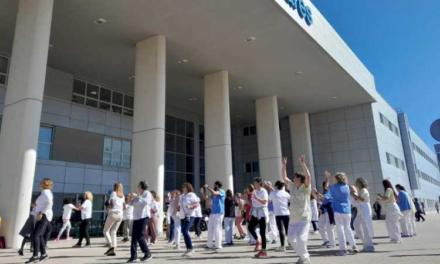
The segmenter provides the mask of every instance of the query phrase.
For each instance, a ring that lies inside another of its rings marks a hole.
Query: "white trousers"
[[[289,224],[288,235],[288,239],[289,241],[293,246],[297,254],[301,260],[305,260],[310,258],[310,256],[307,249],[307,245],[309,233],[310,225],[310,221],[300,221],[298,222]]]
[[[363,242],[363,247],[364,249],[369,248],[374,248],[373,240],[374,234],[373,224],[371,211],[368,213],[364,213],[358,214],[358,217],[360,217],[361,227],[362,232],[363,236],[362,238]]]
[[[275,216],[271,211],[269,214],[269,221],[267,233],[267,241],[270,242],[274,240],[277,240],[278,236],[278,230],[276,224],[276,220]]]
[[[213,248],[215,245],[215,248],[220,249],[222,248],[222,224],[224,215],[222,214],[210,214],[209,219],[208,227],[207,244],[208,247]],[[214,246],[214,242],[215,240],[215,244]]]
[[[319,232],[324,242],[329,242],[329,246],[335,246],[335,240],[334,227],[330,222],[330,221],[328,213],[323,213],[325,214],[321,214],[319,218]]]
[[[103,232],[108,244],[110,244],[110,248],[111,247],[117,248],[117,231],[122,221],[122,214],[119,214],[114,212],[110,212],[108,215],[105,223]]]
[[[172,216],[174,223],[174,235],[172,243],[173,241],[179,249],[180,248],[181,234],[181,221],[180,217],[176,216]]]
[[[349,244],[352,248],[356,246],[356,244],[353,233],[351,229],[350,223],[351,221],[351,214],[346,214],[336,213],[335,211],[335,216],[336,228],[338,236],[338,240],[339,248],[342,252],[346,250],[346,245],[347,239]]]
[[[358,213],[353,223],[354,228],[356,236],[357,237],[361,240],[364,240],[364,234],[362,226],[362,222],[360,214],[360,209],[358,209]]]
[[[415,236],[416,234],[416,222],[415,215],[412,211],[410,214],[410,224],[412,232],[412,235]]]
[[[395,212],[387,212],[386,215],[386,219],[385,219],[387,231],[391,241],[396,242],[400,242],[401,240],[401,232],[399,220],[401,218],[400,214],[399,214]]]
[[[412,221],[412,219],[413,215],[412,210],[405,210],[407,211],[402,211],[403,216],[400,219],[400,227],[401,225],[402,234],[406,236],[410,236],[414,235],[415,231],[413,228]]]
[[[58,234],[57,239],[59,240],[65,230],[67,230],[66,234],[66,238],[69,238],[70,236],[71,223],[70,220],[66,219],[63,219],[63,224]]]

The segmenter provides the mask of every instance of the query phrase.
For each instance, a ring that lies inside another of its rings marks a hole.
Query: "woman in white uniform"
[[[71,219],[72,210],[80,210],[74,206],[69,198],[65,198],[63,201],[63,212],[62,219],[63,223],[62,227],[59,232],[56,241],[58,242],[65,230],[66,232],[66,240],[70,240],[71,239],[70,235],[71,225],[70,219]]]
[[[109,200],[109,204],[108,215],[104,225],[103,233],[109,245],[109,249],[103,254],[109,256],[116,256],[115,250],[117,246],[117,231],[122,221],[123,215],[123,211],[125,199],[123,192],[123,187],[121,183],[115,183],[113,187],[113,191],[110,196]]]
[[[384,195],[378,194],[378,200],[382,202],[384,206],[385,210],[386,217],[385,222],[386,222],[386,226],[390,239],[392,243],[401,243],[401,230],[399,221],[402,215],[398,206],[396,202],[397,200],[397,195],[393,188],[393,186],[389,180],[383,180]]]
[[[370,203],[370,196],[367,188],[369,183],[363,178],[359,178],[355,180],[355,184],[358,190],[358,193],[352,193],[352,195],[357,202],[358,212],[357,219],[358,217],[361,224],[363,247],[363,252],[371,252],[375,251],[373,241],[374,234],[372,218],[372,209]]]

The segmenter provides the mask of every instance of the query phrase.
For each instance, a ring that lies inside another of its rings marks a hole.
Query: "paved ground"
[[[335,251],[324,249],[319,246],[321,242],[319,235],[311,235],[309,246],[312,262],[318,264],[330,263],[377,264],[393,263],[406,264],[436,264],[440,263],[440,215],[428,215],[426,222],[418,224],[418,234],[416,238],[404,239],[403,244],[390,244],[386,235],[384,221],[375,221],[376,236],[375,240],[377,252],[373,253],[361,253],[344,257],[338,257],[334,256]],[[294,263],[297,259],[294,252],[278,253],[270,250],[268,259],[253,259],[254,251],[244,242],[239,242],[233,247],[224,248],[224,253],[216,254],[202,250],[205,241],[199,240],[194,243],[200,248],[192,258],[182,258],[179,251],[167,248],[163,241],[151,247],[154,257],[150,263],[190,263],[194,264],[228,262],[228,261],[244,263]],[[49,253],[50,259],[44,263],[78,264],[83,263],[123,263],[129,258],[129,244],[121,244],[116,257],[106,257],[102,255],[106,249],[103,247],[104,239],[94,239],[92,248],[75,249],[71,248],[73,241],[49,242]],[[16,250],[0,250],[0,263],[23,263],[27,258],[17,256]],[[269,249],[273,249],[277,245],[269,245]],[[27,257],[31,254],[26,250]]]

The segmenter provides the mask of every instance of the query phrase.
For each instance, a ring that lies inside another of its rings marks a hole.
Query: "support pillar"
[[[255,100],[256,102],[257,137],[259,161],[260,175],[264,180],[268,180],[275,182],[281,178],[281,166],[282,158],[280,134],[278,108],[277,99],[276,95]]]
[[[4,107],[0,141],[0,215],[2,219],[0,235],[5,236],[7,248],[18,248],[21,241],[21,238],[18,233],[28,217],[32,194],[37,154],[37,148],[47,63],[53,4],[53,0],[20,0],[18,4],[18,10],[12,52],[9,78]]]
[[[154,189],[163,202],[164,196],[164,155],[165,133],[165,115],[166,75],[166,40],[164,36],[155,36],[136,43],[135,70],[134,99],[134,107],[132,151],[131,186],[133,192],[140,181],[146,181],[150,191]]]
[[[313,153],[312,148],[310,126],[309,117],[309,113],[297,113],[289,116],[290,134],[292,150],[293,162],[295,171],[301,172],[301,168],[298,159],[300,155],[304,154],[305,156],[306,164],[308,165],[310,172],[312,176],[312,185],[316,188],[316,179],[314,171]]]
[[[206,183],[212,186],[215,181],[221,181],[225,190],[229,189],[233,190],[232,160],[231,141],[230,115],[229,98],[229,80],[227,71],[222,71],[215,73],[204,76],[204,105],[205,157]]]

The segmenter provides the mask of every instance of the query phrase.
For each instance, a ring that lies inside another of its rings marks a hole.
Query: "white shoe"
[[[281,246],[277,248],[274,250],[277,252],[286,252],[286,247],[283,247]]]
[[[186,257],[190,257],[194,254],[194,250],[193,249],[191,250],[187,250],[182,256]]]

